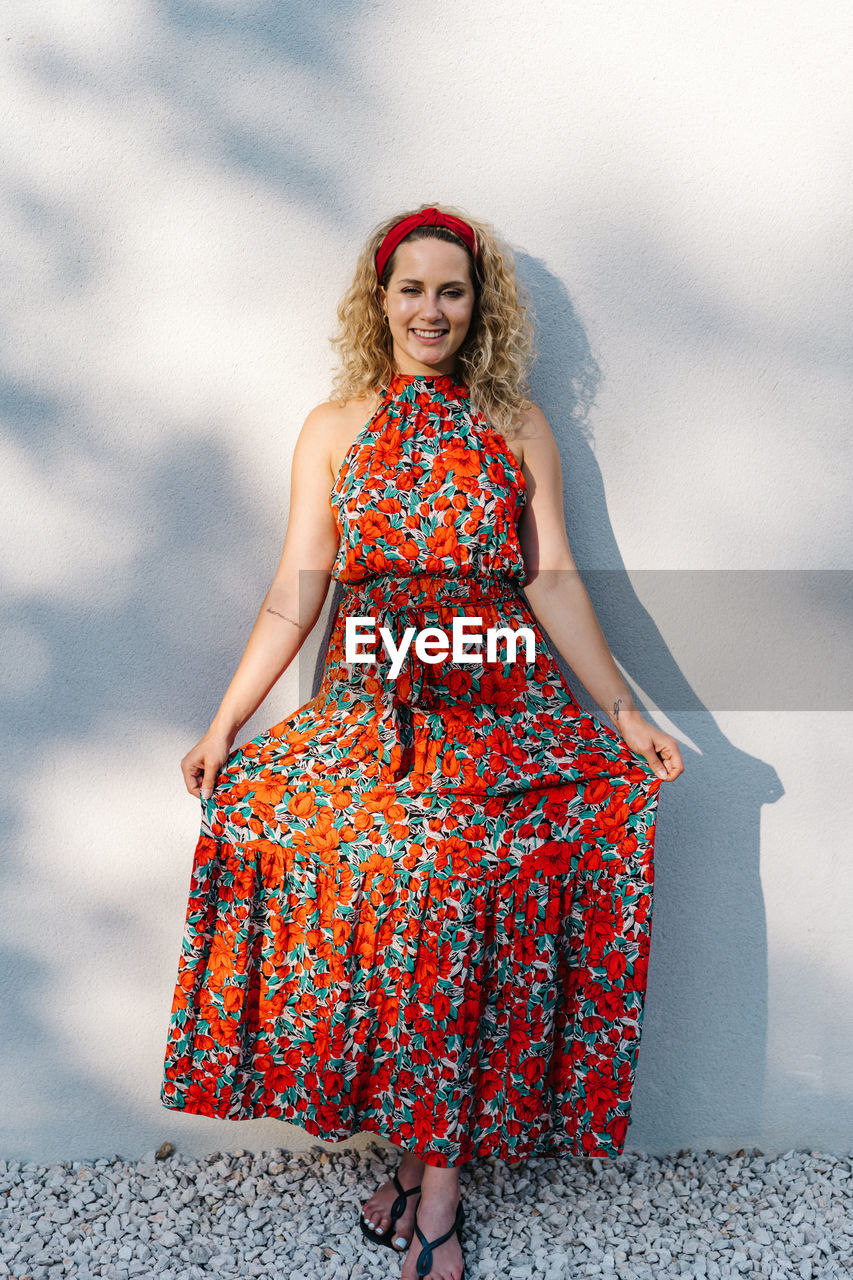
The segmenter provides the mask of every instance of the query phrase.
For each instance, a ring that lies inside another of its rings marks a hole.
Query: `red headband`
[[[479,268],[481,261],[481,257],[476,235],[472,227],[464,221],[452,215],[446,214],[433,207],[429,207],[407,217],[398,222],[388,231],[378,249],[375,258],[377,274],[381,280],[388,259],[406,235],[418,226],[443,226],[462,240],[472,253],[475,263]]]

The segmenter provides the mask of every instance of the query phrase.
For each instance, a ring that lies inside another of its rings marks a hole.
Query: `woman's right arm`
[[[339,544],[329,498],[334,478],[332,463],[335,407],[321,404],[308,415],[299,435],[294,454],[291,475],[291,499],[286,536],[280,561],[238,667],[207,732],[180,763],[188,791],[207,800],[241,726],[251,717],[289,665],[319,617],[327,592],[330,573]]]

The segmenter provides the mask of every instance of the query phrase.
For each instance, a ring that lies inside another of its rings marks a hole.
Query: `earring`
[[[389,318],[387,313],[383,313],[383,320],[384,324],[389,325],[390,323]]]

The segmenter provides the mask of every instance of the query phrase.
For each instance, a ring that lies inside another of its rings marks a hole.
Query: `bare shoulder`
[[[521,414],[517,429],[509,442],[520,463],[533,467],[538,463],[552,464],[558,452],[553,432],[543,411],[538,404],[531,402]]]
[[[302,430],[308,435],[327,434],[345,430],[348,424],[359,419],[365,411],[369,413],[372,399],[378,401],[378,397],[359,397],[343,402],[328,399],[312,408],[305,419]]]
[[[351,398],[345,402],[327,400],[315,406],[307,415],[300,433],[300,445],[314,451],[322,452],[328,461],[331,472],[335,475],[343,459],[354,440],[376,410],[380,402],[379,394]]]
[[[543,410],[538,404],[531,402],[522,413],[517,435],[518,440],[529,441],[542,439],[553,440],[553,433]]]

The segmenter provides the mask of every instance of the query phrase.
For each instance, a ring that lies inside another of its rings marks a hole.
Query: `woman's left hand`
[[[645,759],[661,780],[672,781],[683,773],[684,766],[678,741],[638,715],[616,724],[616,730],[633,753]]]

